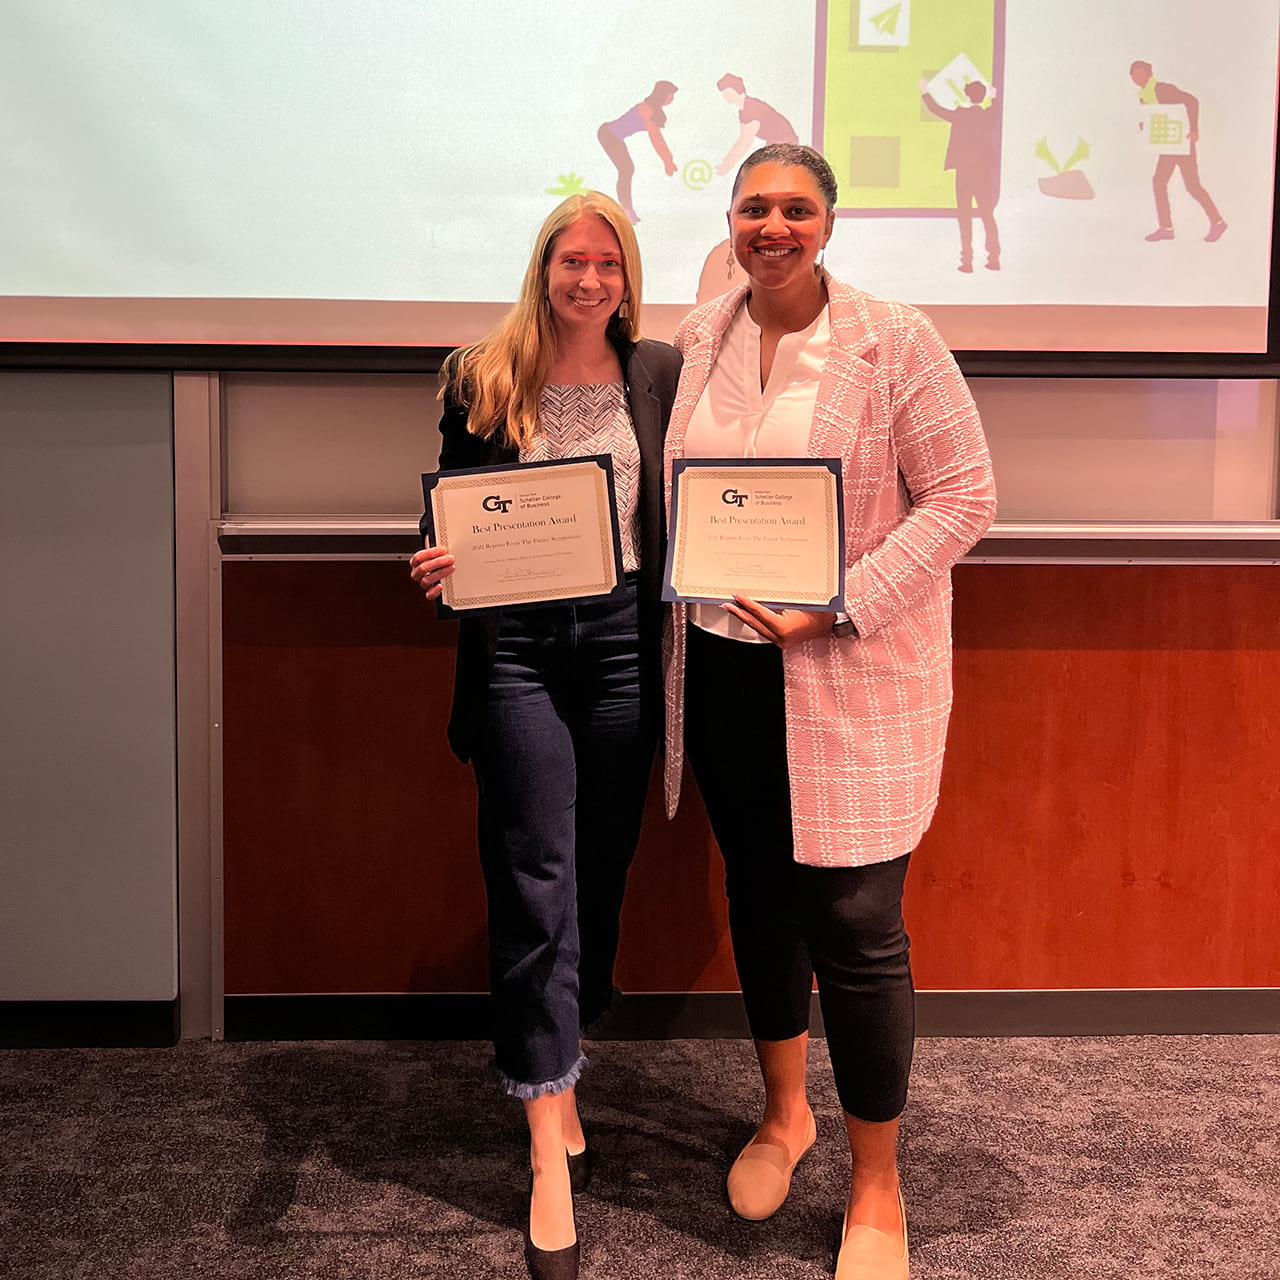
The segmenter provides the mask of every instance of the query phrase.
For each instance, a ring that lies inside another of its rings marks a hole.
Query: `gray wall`
[[[0,648],[0,1000],[169,1000],[177,995],[173,505],[171,378],[165,374],[33,373],[0,373],[0,596],[4,618]]]

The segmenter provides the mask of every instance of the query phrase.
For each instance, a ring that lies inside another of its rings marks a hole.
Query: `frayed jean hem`
[[[545,1096],[559,1094],[575,1086],[587,1064],[587,1056],[581,1052],[567,1073],[556,1079],[541,1083],[529,1084],[514,1080],[498,1069],[496,1064],[490,1066],[490,1074],[495,1083],[508,1095],[525,1101],[534,1100]]]

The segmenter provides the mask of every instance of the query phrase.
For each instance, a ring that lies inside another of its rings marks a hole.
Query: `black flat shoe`
[[[543,1250],[534,1245],[526,1227],[524,1235],[524,1254],[526,1266],[531,1280],[576,1280],[579,1274],[580,1254],[579,1242],[558,1250]]]
[[[586,1191],[591,1181],[594,1165],[594,1159],[592,1151],[588,1144],[580,1154],[566,1153],[572,1191],[576,1194]]]

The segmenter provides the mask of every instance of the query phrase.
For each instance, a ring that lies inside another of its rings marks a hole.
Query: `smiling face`
[[[626,281],[621,248],[616,234],[603,218],[587,213],[571,224],[552,242],[546,270],[546,290],[554,325],[559,332],[579,336],[597,328],[602,335],[609,321],[626,296]]]
[[[822,192],[812,174],[804,167],[762,163],[744,173],[728,215],[731,241],[735,258],[752,281],[753,286],[764,289],[785,289],[812,282],[816,257],[829,240],[834,223],[834,211],[828,211]]]

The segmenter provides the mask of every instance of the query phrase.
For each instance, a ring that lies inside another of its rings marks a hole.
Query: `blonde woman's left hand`
[[[747,597],[735,594],[732,602],[725,603],[722,608],[753,629],[765,639],[785,650],[803,642],[831,634],[836,614],[828,612],[814,612],[794,609],[774,610]]]

